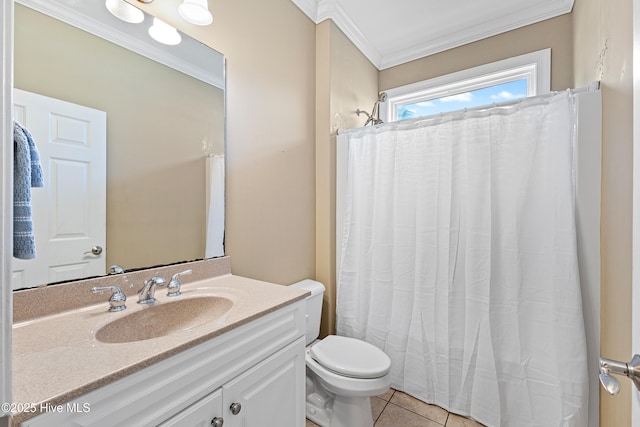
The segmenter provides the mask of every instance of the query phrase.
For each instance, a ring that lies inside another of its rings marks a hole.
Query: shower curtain
[[[225,187],[225,159],[224,154],[210,155],[206,159],[206,229],[205,252],[205,258],[220,257],[224,255]]]
[[[508,105],[356,130],[338,137],[348,144],[344,213],[338,263],[337,334],[364,339],[385,351],[392,359],[392,387],[461,415],[471,416],[487,426],[587,426],[588,386],[586,347],[577,258],[574,195],[574,97],[569,91],[525,99]]]

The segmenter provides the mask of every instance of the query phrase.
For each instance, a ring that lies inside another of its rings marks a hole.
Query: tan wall
[[[204,257],[205,203],[205,163],[201,140],[207,138],[222,152],[224,139],[224,93],[218,89],[21,5],[15,4],[15,52],[14,65],[15,87],[97,109],[107,112],[107,265],[119,264],[126,268],[141,267]]]
[[[315,25],[289,0],[276,0],[265,2],[246,0],[212,3],[217,19],[212,35],[217,46],[227,57],[227,190],[226,253],[232,257],[232,273],[284,284],[314,277],[315,249],[315,170],[314,166],[315,96]]]
[[[450,73],[547,48],[551,48],[552,61],[551,82],[551,90],[562,90],[573,86],[572,41],[572,24],[571,15],[567,14],[469,44],[380,71],[379,86],[381,91]]]
[[[635,349],[631,349],[631,313],[632,185],[632,131],[633,127],[632,104],[632,69],[633,51],[632,2],[628,0],[576,0],[573,13],[574,25],[574,36],[575,78],[576,86],[582,86],[596,80],[601,80],[603,107],[601,262],[601,356],[608,358],[626,361],[630,359]],[[600,389],[600,426],[631,426],[631,400],[632,386],[630,381],[621,381],[622,390],[618,396],[611,396]]]
[[[316,225],[316,279],[325,284],[326,290],[324,298],[321,335],[335,332],[336,278],[336,225],[335,208],[336,144],[336,131],[362,126],[367,118],[357,116],[356,110],[360,108],[369,111],[377,96],[377,85],[378,71],[341,31],[332,21],[327,20],[318,25],[316,35]]]
[[[315,25],[289,0],[258,1],[254,0],[212,1],[208,4],[214,16],[213,25],[203,27],[186,24],[175,12],[180,0],[170,0],[143,5],[137,1],[127,0],[223,53],[227,61],[226,233],[225,250],[231,257],[234,274],[285,284],[315,276]]]

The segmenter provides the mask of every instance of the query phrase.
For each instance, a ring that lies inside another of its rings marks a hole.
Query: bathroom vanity
[[[95,296],[88,290],[97,283],[87,280],[64,286],[64,292],[85,292],[91,299],[91,304],[18,321],[14,325],[14,404],[22,406],[13,414],[12,425],[28,426],[74,425],[93,426],[182,426],[211,425],[220,427],[269,425],[301,427],[305,424],[305,297],[307,292],[227,274],[208,277],[194,266],[185,264],[173,268],[194,268],[194,281],[182,285],[182,295],[172,298],[166,296],[166,289],[158,288],[154,305],[137,304],[135,293],[142,283],[140,279],[168,273],[158,269],[96,279],[100,281],[117,281],[127,295],[127,310],[109,313],[107,301],[110,292]],[[18,295],[16,305],[28,303],[26,296]],[[51,294],[56,286],[49,286],[42,291]],[[49,295],[50,304],[55,304],[58,297]],[[199,261],[206,265],[217,260]],[[26,316],[19,308],[17,316]]]

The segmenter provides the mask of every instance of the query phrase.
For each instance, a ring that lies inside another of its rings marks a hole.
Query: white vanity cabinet
[[[304,420],[304,407],[299,404],[304,400],[304,384],[299,381],[299,371],[305,369],[304,352],[300,353],[300,344],[298,340],[242,374],[214,392],[162,423],[159,427],[210,427],[273,426],[300,426],[300,419]]]
[[[214,426],[235,427],[269,426],[288,427],[303,427],[305,423],[305,362],[304,357],[306,321],[304,299],[278,309],[213,338],[92,391],[62,405],[62,410],[43,413],[20,424],[28,427],[73,426],[181,426]],[[126,351],[126,344],[113,344],[122,346],[122,351]]]

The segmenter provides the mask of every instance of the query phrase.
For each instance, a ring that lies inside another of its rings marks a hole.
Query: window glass
[[[422,81],[386,90],[386,101],[380,104],[380,118],[385,122],[409,119],[505,102],[521,98],[550,92],[551,56],[550,48],[538,51],[506,59]]]
[[[397,115],[394,120],[403,120],[431,115],[458,110],[514,100],[515,99],[527,97],[527,79],[520,79],[515,81],[499,84],[488,87],[447,96],[431,99],[427,99],[419,102],[397,106]]]

